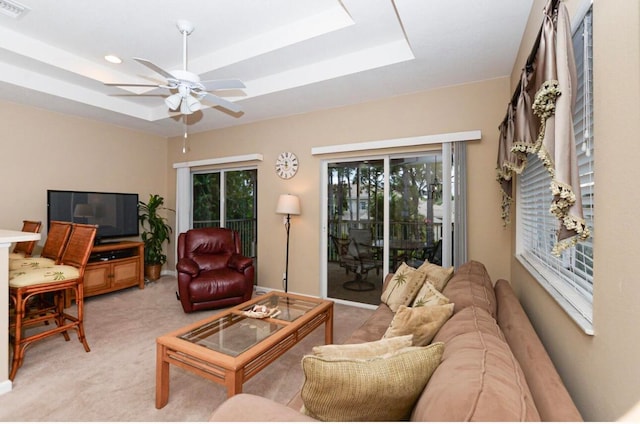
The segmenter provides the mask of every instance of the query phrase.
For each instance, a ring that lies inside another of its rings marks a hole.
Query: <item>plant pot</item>
[[[155,281],[160,278],[161,271],[162,267],[162,264],[145,264],[145,277],[150,281]]]

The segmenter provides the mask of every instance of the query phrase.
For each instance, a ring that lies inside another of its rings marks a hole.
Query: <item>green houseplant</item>
[[[167,257],[163,251],[163,242],[169,243],[172,230],[168,224],[167,219],[159,214],[159,210],[174,210],[164,207],[164,198],[156,194],[150,194],[149,201],[146,203],[142,201],[138,201],[138,220],[143,230],[141,236],[144,246],[145,275],[149,280],[154,281],[159,278],[162,266],[167,262]]]

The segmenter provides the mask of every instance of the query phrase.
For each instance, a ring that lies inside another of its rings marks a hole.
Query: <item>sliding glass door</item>
[[[254,258],[254,264],[257,264],[256,247],[257,243],[257,172],[254,168],[246,170],[226,170],[192,173],[192,228],[213,227],[222,227],[234,229],[239,232],[242,242],[243,255]]]
[[[448,237],[443,230],[443,219],[448,213],[451,217],[452,202],[443,202],[443,171],[442,152],[437,151],[420,154],[330,161],[326,163],[326,244],[325,283],[326,297],[375,305],[379,304],[383,279],[386,273],[395,271],[403,262],[415,267],[426,261],[442,264],[442,237]]]

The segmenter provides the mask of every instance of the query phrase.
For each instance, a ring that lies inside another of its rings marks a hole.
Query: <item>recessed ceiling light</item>
[[[112,55],[105,55],[104,58],[107,61],[111,63],[118,64],[122,63],[122,58],[121,60],[118,56]]]
[[[17,2],[9,0],[0,0],[0,13],[4,14],[13,18],[17,19],[19,18],[29,11],[29,8]]]

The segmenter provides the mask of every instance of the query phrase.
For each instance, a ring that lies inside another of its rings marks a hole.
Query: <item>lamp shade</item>
[[[276,212],[280,214],[300,215],[300,202],[298,196],[294,195],[286,194],[281,194],[278,200]]]

